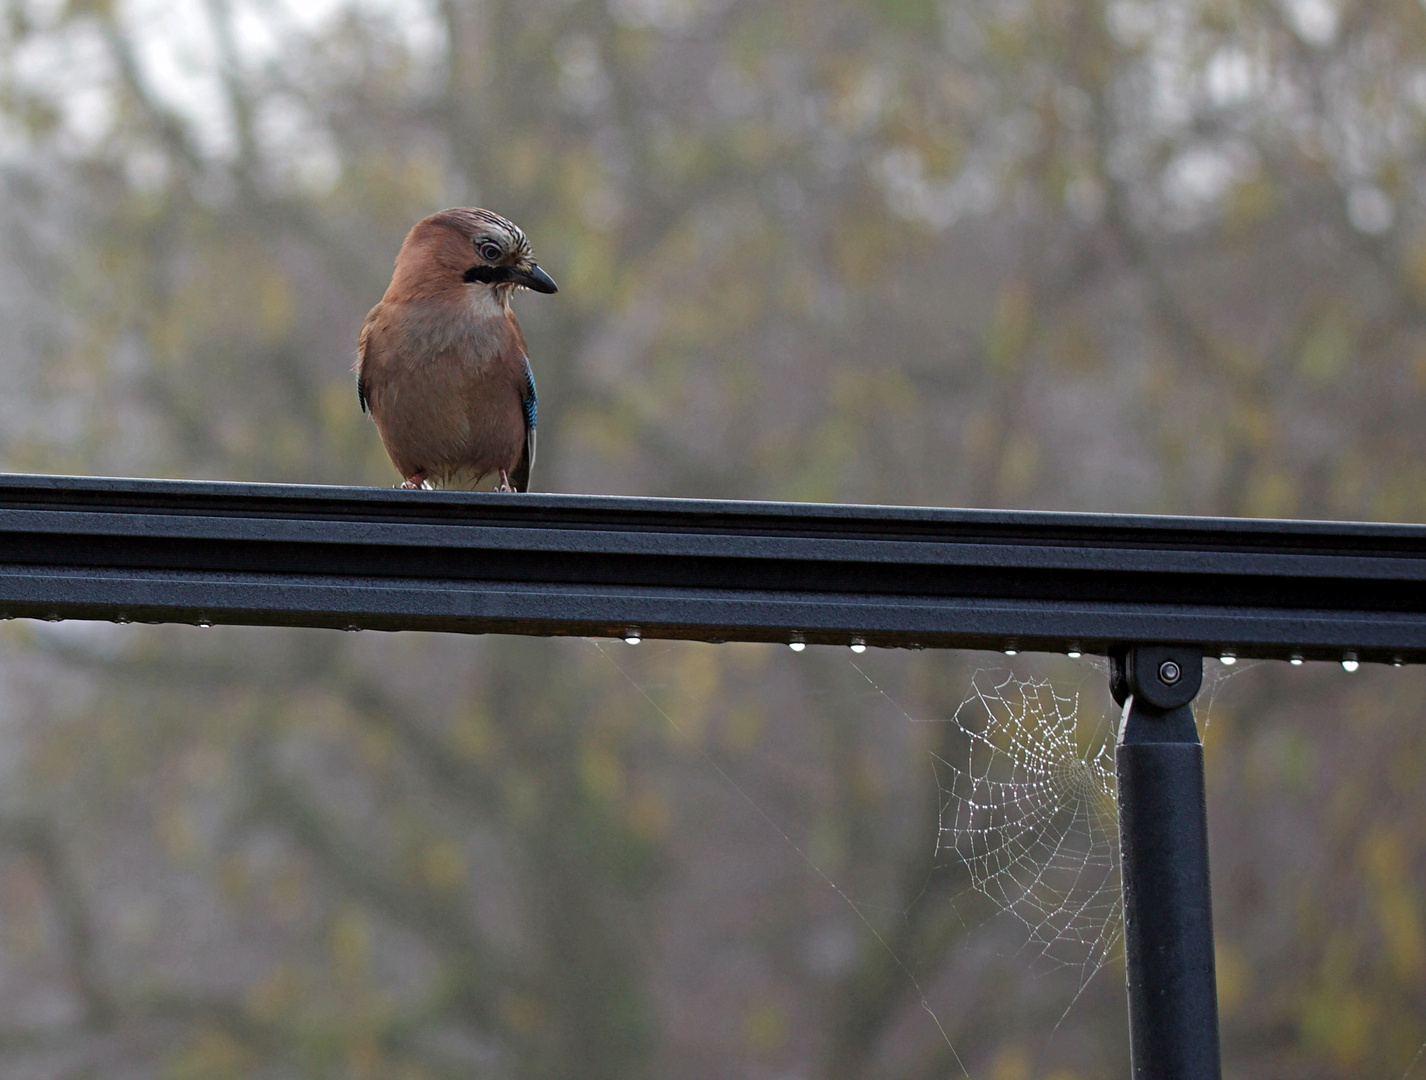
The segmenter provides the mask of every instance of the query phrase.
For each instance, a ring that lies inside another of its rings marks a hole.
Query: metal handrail
[[[518,495],[176,481],[0,475],[0,616],[623,636],[942,647],[1104,653],[1135,643],[1192,642],[1211,654],[1398,662],[1426,661],[1426,526],[542,495]]]

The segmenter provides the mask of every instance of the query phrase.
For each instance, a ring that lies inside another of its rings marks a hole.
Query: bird
[[[411,227],[397,255],[390,285],[362,324],[354,367],[360,408],[369,413],[405,488],[475,489],[487,476],[498,475],[497,491],[527,492],[536,449],[537,400],[534,376],[522,331],[510,305],[511,294],[520,286],[546,295],[557,292],[556,282],[536,263],[525,233],[508,219],[483,208],[455,207],[429,215]]]

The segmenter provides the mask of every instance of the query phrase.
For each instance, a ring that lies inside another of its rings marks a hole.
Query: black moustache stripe
[[[464,283],[473,283],[477,282],[489,284],[507,282],[512,281],[512,271],[506,267],[497,267],[478,265],[467,269],[462,275]]]

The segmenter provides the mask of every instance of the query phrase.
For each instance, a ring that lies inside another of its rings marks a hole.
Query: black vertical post
[[[1197,646],[1132,647],[1111,658],[1111,687],[1124,712],[1115,756],[1121,845],[1132,1074],[1135,1080],[1217,1080],[1221,1077],[1209,868],[1203,752],[1190,706],[1202,682],[1202,653]]]

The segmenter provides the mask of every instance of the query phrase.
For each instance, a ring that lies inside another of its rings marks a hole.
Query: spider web
[[[967,867],[973,888],[1022,925],[1037,968],[1045,972],[1067,968],[1078,975],[1075,999],[1122,945],[1122,914],[1114,765],[1115,726],[1105,714],[1091,724],[1082,723],[1080,693],[1061,694],[1046,677],[1023,677],[1006,671],[982,671],[973,676],[970,691],[950,720],[963,737],[965,749],[954,762],[933,754],[940,795],[938,855],[953,855]]]
[[[1122,950],[1122,895],[1114,754],[1118,725],[1114,710],[1086,708],[1078,689],[1061,693],[1047,677],[984,669],[973,675],[969,692],[950,719],[962,738],[963,749],[954,761],[933,754],[940,796],[938,856],[953,856],[967,867],[973,888],[1024,927],[1026,950],[1042,974],[1066,969],[1076,974],[1078,984],[1065,1016],[1097,973]],[[1219,693],[1230,679],[1258,665],[1250,663],[1232,667],[1216,665],[1206,668],[1198,722],[1206,731]],[[1101,686],[1107,686],[1107,665],[1091,662]]]
[[[936,856],[966,865],[973,888],[1023,927],[1026,951],[1042,973],[1070,971],[1078,984],[1060,1019],[1065,1019],[1096,974],[1122,950],[1122,902],[1114,756],[1119,712],[1108,703],[1108,663],[1087,658],[1084,666],[1104,705],[1086,705],[1078,688],[1061,693],[1049,677],[983,668],[972,676],[969,692],[948,720],[960,737],[961,750],[952,755],[931,754],[940,795]],[[958,1066],[965,1072],[960,1056],[915,975],[868,918],[861,906],[698,744],[692,733],[610,654],[602,641],[587,640],[672,728],[691,742],[709,767],[852,909],[908,980]],[[1231,678],[1257,666],[1255,662],[1223,667],[1209,662],[1198,699],[1197,722],[1206,731],[1218,694]],[[848,658],[849,666],[910,724],[918,723],[858,662]]]

